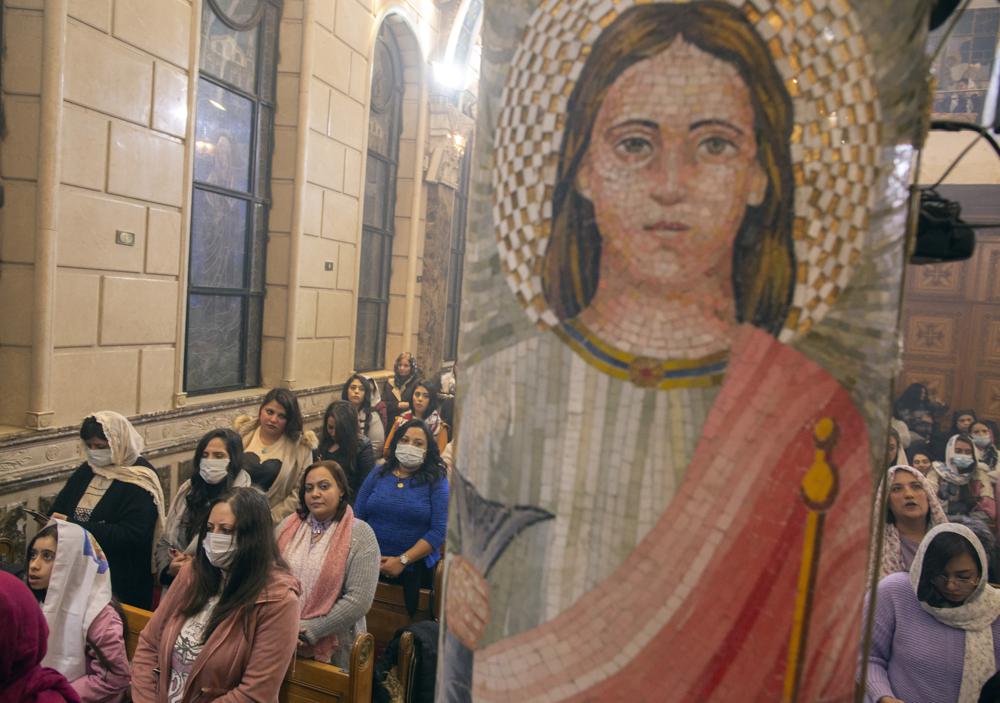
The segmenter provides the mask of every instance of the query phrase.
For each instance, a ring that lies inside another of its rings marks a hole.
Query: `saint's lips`
[[[675,232],[686,231],[690,229],[690,226],[682,222],[664,221],[660,221],[643,226],[646,231],[664,231]]]

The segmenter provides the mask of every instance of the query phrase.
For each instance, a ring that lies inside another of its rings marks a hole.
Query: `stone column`
[[[453,218],[456,191],[459,187],[461,160],[472,135],[472,119],[462,113],[447,95],[432,96],[429,108],[430,134],[425,181],[425,190],[427,199],[426,224],[421,283],[421,301],[418,334],[417,357],[426,373],[435,379],[442,364],[445,319],[446,315],[451,240],[455,226]]]

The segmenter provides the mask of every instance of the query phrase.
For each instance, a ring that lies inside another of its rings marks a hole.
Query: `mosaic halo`
[[[807,331],[828,312],[850,279],[864,242],[879,160],[879,110],[874,83],[875,70],[865,46],[858,21],[845,0],[804,0],[794,3],[783,0],[727,0],[742,12],[764,41],[792,99],[795,120],[791,143],[795,190],[793,236],[797,270],[792,305],[779,339],[786,342]],[[503,106],[495,135],[496,165],[493,174],[495,228],[500,258],[508,282],[532,321],[546,329],[560,325],[542,293],[541,265],[548,242],[553,193],[568,99],[584,66],[591,44],[620,14],[642,0],[544,0],[530,20],[514,57],[501,100]]]

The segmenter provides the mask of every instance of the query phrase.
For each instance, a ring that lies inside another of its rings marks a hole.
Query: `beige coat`
[[[313,461],[313,450],[319,445],[314,431],[304,429],[297,442],[290,443],[284,455],[280,457],[282,464],[281,470],[266,494],[272,510],[272,517],[275,524],[294,511],[298,505],[298,489],[302,473]],[[247,415],[241,415],[234,421],[234,428],[242,436],[244,447],[248,446],[254,433],[260,425],[257,419]]]

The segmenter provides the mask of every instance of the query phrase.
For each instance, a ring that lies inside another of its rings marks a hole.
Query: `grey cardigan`
[[[353,643],[357,634],[366,632],[365,614],[370,610],[379,578],[380,552],[374,532],[366,522],[356,518],[353,526],[343,585],[340,596],[326,615],[300,621],[300,627],[307,642],[314,645],[319,639],[336,633],[339,644],[329,663],[348,671]],[[294,515],[287,519],[298,519]]]

